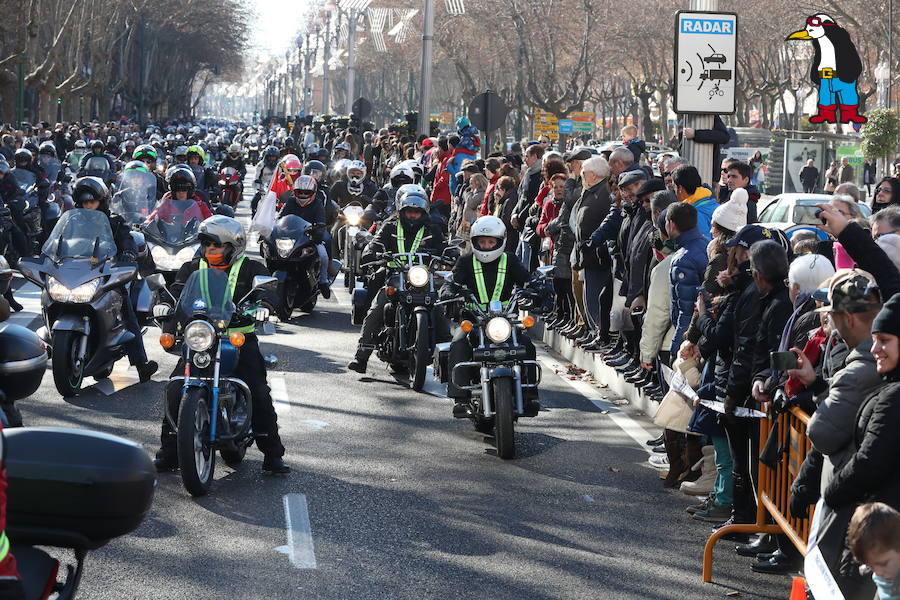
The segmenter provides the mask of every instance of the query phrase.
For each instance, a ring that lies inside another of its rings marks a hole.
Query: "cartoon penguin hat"
[[[858,114],[859,100],[857,90],[857,81],[862,71],[861,60],[847,30],[839,26],[832,17],[824,13],[818,13],[807,18],[805,28],[791,33],[785,40],[803,40],[813,42],[814,54],[810,69],[810,79],[819,92],[818,105],[818,113],[810,118],[810,123],[865,123],[867,118]],[[840,116],[836,115],[839,108]]]

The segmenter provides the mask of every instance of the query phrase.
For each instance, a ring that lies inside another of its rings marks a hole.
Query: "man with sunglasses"
[[[254,330],[255,324],[267,320],[271,308],[259,307],[249,316],[236,312],[229,326],[244,332],[245,342],[240,351],[235,375],[248,385],[252,396],[252,426],[257,446],[264,455],[262,470],[274,474],[285,474],[291,470],[282,459],[285,450],[279,435],[276,414],[267,381],[266,364],[260,351],[258,339]],[[239,270],[232,293],[233,298],[242,299],[252,290],[254,277],[270,275],[263,263],[245,257],[246,235],[242,225],[234,219],[223,215],[216,215],[201,222],[198,235],[201,245],[202,255],[183,265],[179,270],[170,291],[174,297],[178,298],[191,274],[203,268],[219,269],[229,275],[234,268]],[[158,472],[178,469],[176,435],[165,416],[162,422],[161,445],[154,462]],[[180,402],[181,385],[167,384],[167,400],[176,413]],[[171,306],[162,304],[154,307],[154,316],[165,322],[174,313]],[[272,292],[263,297],[263,303],[273,306],[278,300]],[[184,365],[180,361],[173,371],[173,375],[183,371]]]

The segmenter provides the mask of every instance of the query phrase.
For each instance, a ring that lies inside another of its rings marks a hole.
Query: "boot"
[[[319,290],[322,297],[326,299],[330,299],[331,293],[330,284],[326,282],[322,283],[319,283]]]
[[[177,470],[179,467],[177,452],[173,442],[171,445],[163,445],[157,452],[154,461],[154,466],[157,472],[164,472]]]
[[[136,366],[139,376],[140,382],[144,382],[149,381],[152,376],[158,369],[158,364],[154,361],[148,361],[144,363]]]
[[[14,299],[13,293],[12,289],[8,289],[3,295],[9,304],[10,308],[15,312],[19,312],[23,310],[24,307]]]
[[[349,370],[362,374],[366,374],[367,363],[368,359],[371,354],[371,350],[360,348],[358,348],[355,358],[348,365]]]
[[[693,465],[692,470],[700,470],[701,474],[699,478],[694,481],[681,483],[680,491],[688,495],[699,496],[704,496],[713,491],[717,473],[715,463],[715,452],[713,446],[709,445],[702,448],[702,459]]]
[[[865,116],[858,114],[858,105],[840,105],[840,123],[866,123],[867,119]]]
[[[826,123],[836,123],[837,121],[836,116],[837,104],[829,105],[824,105],[818,104],[818,113],[810,117],[809,122],[813,124]]]
[[[772,552],[779,548],[774,536],[769,534],[762,534],[754,540],[747,544],[743,544],[735,546],[735,551],[739,556],[750,557],[755,557],[761,554]]]
[[[290,468],[283,460],[281,456],[275,455],[265,455],[262,466],[262,470],[272,474],[286,474],[290,472]]]
[[[454,402],[455,402],[452,413],[454,418],[465,418],[469,417],[471,413],[470,410],[469,405],[467,400],[463,398],[454,398]]]
[[[681,434],[672,430],[666,429],[664,433],[664,443],[669,464],[669,471],[664,481],[664,487],[669,489],[676,487],[680,477],[689,467],[684,458],[684,454],[681,445]]]
[[[755,522],[756,512],[756,508],[752,485],[748,475],[742,475],[734,474],[733,497],[733,506],[732,519],[734,523],[751,523]]]

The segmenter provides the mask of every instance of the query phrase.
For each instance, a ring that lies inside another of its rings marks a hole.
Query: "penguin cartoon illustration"
[[[813,42],[814,54],[811,66],[810,78],[814,86],[818,86],[818,113],[810,118],[810,123],[848,123],[861,124],[867,121],[866,117],[858,113],[859,103],[857,88],[857,81],[862,69],[861,59],[847,31],[838,25],[830,15],[819,13],[806,18],[806,27],[789,35],[786,40],[805,40]]]

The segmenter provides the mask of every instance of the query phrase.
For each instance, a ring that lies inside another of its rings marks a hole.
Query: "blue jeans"
[[[329,284],[329,276],[328,269],[330,260],[324,243],[315,244],[320,263],[319,278],[319,284]]]
[[[126,330],[133,334],[135,338],[125,344],[130,364],[134,366],[141,365],[148,361],[142,338],[142,333],[132,301],[127,286],[123,290],[123,309],[122,316]]]
[[[516,255],[527,270],[531,262],[531,257],[532,249],[529,243],[524,242],[520,238],[516,251]]]
[[[819,105],[828,106],[838,104],[846,106],[858,106],[859,100],[856,87],[857,83],[855,80],[849,83],[846,83],[835,77],[831,79],[820,79],[818,101]]]

